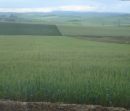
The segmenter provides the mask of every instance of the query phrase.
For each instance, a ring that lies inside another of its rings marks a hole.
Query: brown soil
[[[69,104],[65,104],[53,103],[37,102],[22,102],[6,101],[0,101],[0,111],[130,111],[130,110],[127,110],[123,108],[106,107],[91,105],[83,105]]]

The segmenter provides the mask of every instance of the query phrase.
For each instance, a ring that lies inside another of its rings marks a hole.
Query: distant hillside
[[[67,12],[62,11],[62,12],[43,13],[0,13],[0,22],[6,22],[23,23],[35,23],[39,24],[62,25],[69,25],[86,26],[117,26],[127,27],[125,26],[130,26],[130,14],[124,13],[105,13],[87,12]]]
[[[61,34],[58,29],[56,25],[50,25],[36,24],[32,24],[16,23],[10,23],[0,22],[0,35],[44,35],[53,36],[57,36],[61,35]]]

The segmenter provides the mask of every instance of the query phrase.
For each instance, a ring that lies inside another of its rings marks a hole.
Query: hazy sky
[[[0,0],[0,12],[44,12],[61,11],[78,11],[83,12],[87,11],[106,12],[121,12],[130,13],[130,0],[97,0]]]

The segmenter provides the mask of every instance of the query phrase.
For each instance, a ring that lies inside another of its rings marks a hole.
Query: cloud
[[[48,12],[52,12],[54,10],[51,8],[0,8],[0,12],[16,12],[20,13],[31,12],[43,12],[47,13]]]
[[[109,4],[109,5],[102,3],[101,3],[96,6],[94,7],[96,7],[96,11],[99,12],[116,12],[121,13],[119,12],[126,13],[130,13],[130,2],[125,3],[127,2],[118,1],[120,2],[116,2],[113,4]]]
[[[121,2],[117,2],[114,4],[110,4],[108,5],[103,3],[95,2],[90,4],[84,5],[68,5],[58,6],[54,6],[44,7],[46,6],[39,8],[0,8],[0,12],[14,12],[21,13],[36,12],[41,12],[46,13],[56,11],[67,11],[82,12],[92,12],[90,11],[97,12],[125,12],[130,13],[130,1],[129,3]]]
[[[16,12],[20,13],[29,12],[42,12],[46,13],[56,11],[78,11],[82,12],[89,11],[94,11],[95,9],[95,7],[94,6],[84,5],[68,5],[66,6],[52,7],[37,8],[0,8],[0,12]]]
[[[59,8],[59,10],[64,11],[81,11],[79,12],[88,11],[94,11],[96,9],[94,8],[96,7],[92,6],[87,5],[89,6],[83,5],[85,6],[81,5],[82,6],[76,5],[73,5],[69,6],[63,6]]]

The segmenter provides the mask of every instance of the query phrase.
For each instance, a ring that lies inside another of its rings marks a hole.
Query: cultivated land
[[[90,27],[86,26],[88,27],[80,26],[72,26],[58,25],[58,27],[60,31],[62,34],[63,35],[72,37],[82,39],[84,39],[98,41],[107,42],[122,43],[129,44],[130,42],[130,28],[128,27],[109,27],[103,26],[105,27],[93,26]]]
[[[90,37],[88,36],[93,37],[91,36],[95,37],[99,36],[97,37],[103,37],[107,36],[112,37],[130,37],[130,27],[111,27],[103,26],[105,27],[101,26],[100,27],[98,26],[90,26],[92,27],[88,26],[84,27],[85,26],[72,26],[58,25],[59,30],[61,31],[63,35],[76,36],[82,37],[82,36],[86,37],[84,36],[88,37],[86,36]]]
[[[60,36],[61,37],[53,36],[54,37],[46,36],[0,36],[0,94],[0,98],[5,99],[17,100],[28,101],[50,101],[55,102],[76,103],[95,104],[99,104],[109,106],[109,105],[116,106],[120,106],[129,107],[130,99],[130,84],[129,80],[130,76],[130,45],[124,44],[105,43],[95,42]]]
[[[37,14],[33,13],[25,14],[20,14],[0,13],[0,99],[16,100],[21,101],[29,101],[60,102],[69,103],[92,104],[108,106],[117,106],[130,107],[130,43],[130,14],[94,14],[96,13],[89,14],[65,13],[61,14],[57,12],[53,14]]]
[[[4,22],[0,22],[0,35],[43,35],[56,36],[60,36],[61,34],[58,29],[56,25],[45,25],[37,24],[21,23],[14,23]]]

